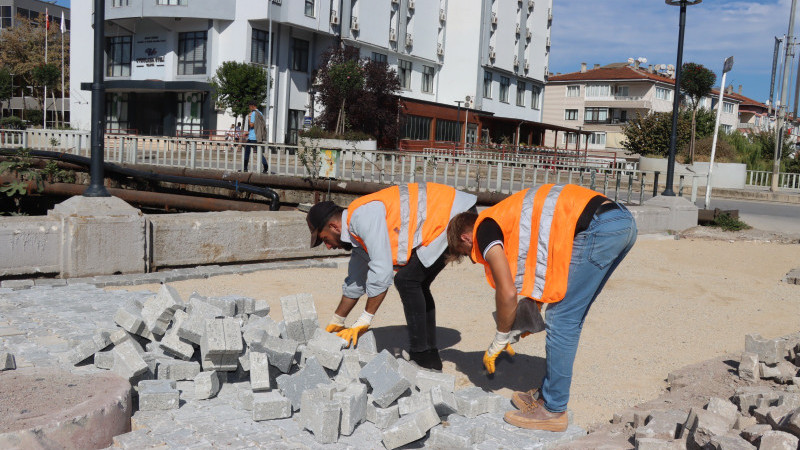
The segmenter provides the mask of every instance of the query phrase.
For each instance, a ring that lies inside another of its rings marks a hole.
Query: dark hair
[[[469,211],[458,214],[451,219],[448,225],[446,232],[448,246],[446,263],[456,262],[460,262],[464,255],[460,254],[458,250],[461,244],[461,235],[465,232],[473,228],[478,217],[477,213]]]
[[[248,106],[254,106],[254,107],[258,106],[258,104],[255,100],[251,100],[248,102]]]

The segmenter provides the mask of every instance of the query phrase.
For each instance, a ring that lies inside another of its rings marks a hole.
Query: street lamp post
[[[106,197],[110,196],[104,185],[104,134],[105,124],[104,115],[105,101],[104,76],[103,69],[105,41],[104,26],[105,0],[94,0],[94,31],[93,78],[91,104],[91,149],[90,172],[90,184],[83,195],[87,197]]]
[[[712,142],[712,146],[709,165],[709,169],[707,177],[705,200],[705,204],[704,208],[708,210],[710,203],[712,174],[716,148],[720,118],[723,108],[724,91],[727,73],[732,69],[734,60],[733,56],[729,56],[724,62],[722,79],[718,102],[718,107],[715,122],[714,132]]]
[[[677,55],[675,85],[673,104],[672,126],[671,131],[667,171],[665,191],[661,192],[663,196],[676,196],[673,190],[674,168],[675,164],[676,142],[677,127],[680,101],[680,88],[685,25],[686,11],[687,6],[701,3],[703,0],[665,0],[666,4],[680,7],[679,33]]]

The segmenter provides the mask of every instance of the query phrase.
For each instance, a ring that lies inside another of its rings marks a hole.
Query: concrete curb
[[[762,201],[791,204],[800,204],[800,192],[772,192],[759,190],[737,189],[726,189],[714,188],[712,191],[712,198],[737,199]],[[703,188],[698,191],[698,199],[706,194]]]

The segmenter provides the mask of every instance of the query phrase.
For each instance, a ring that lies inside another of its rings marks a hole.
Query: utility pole
[[[775,81],[780,48],[783,39],[779,38],[776,35],[775,39],[773,59],[771,77],[771,81],[769,95],[768,115],[771,116],[772,114],[772,110],[774,107],[774,95]]]
[[[93,26],[94,40],[92,98],[91,99],[91,150],[90,173],[90,184],[83,195],[87,197],[106,197],[110,196],[104,185],[104,141],[105,119],[104,57],[105,41],[104,24],[105,0],[94,0],[94,22]]]
[[[776,139],[771,184],[770,191],[775,192],[778,188],[778,176],[780,168],[781,153],[783,138],[783,127],[787,109],[786,105],[787,101],[787,85],[789,77],[790,67],[789,59],[791,55],[793,40],[793,33],[797,0],[792,0],[789,25],[786,39],[783,74],[783,79],[781,87],[781,102],[778,114],[776,130]]]

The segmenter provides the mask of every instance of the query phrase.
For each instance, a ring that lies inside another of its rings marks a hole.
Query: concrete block
[[[332,399],[332,389],[319,388],[317,389],[308,389],[303,392],[301,398],[301,425],[306,429],[312,432],[316,441],[321,444],[327,444],[334,443],[338,440],[341,411],[339,402]]]
[[[365,365],[373,357],[378,353],[377,349],[377,345],[374,334],[371,330],[363,334],[358,340],[356,348],[361,356],[361,359]]]
[[[161,348],[169,355],[187,361],[191,359],[195,351],[195,348],[193,343],[178,336],[177,331],[188,316],[186,312],[182,310],[178,310],[174,313],[172,326],[166,332],[160,342]]]
[[[102,331],[89,338],[82,339],[74,346],[71,352],[67,354],[67,360],[72,365],[76,365],[84,361],[90,357],[95,353],[111,345],[110,336],[110,332]]]
[[[187,310],[188,316],[182,323],[177,332],[178,336],[195,344],[200,345],[205,329],[205,320],[224,316],[223,311],[219,308],[206,302],[204,298],[193,296],[189,299]]]
[[[384,408],[388,406],[407,391],[411,387],[411,383],[406,379],[402,377],[398,371],[398,361],[388,351],[384,350],[365,366],[361,370],[359,377],[370,385],[375,403]]]
[[[137,376],[141,375],[151,369],[140,353],[131,339],[118,343],[111,351],[114,358],[113,366],[111,370],[118,375],[129,380]]]
[[[299,343],[297,341],[266,335],[262,342],[254,342],[251,346],[251,351],[258,351],[266,353],[271,364],[283,373],[288,373],[294,360]]]
[[[772,430],[764,433],[761,437],[759,448],[761,449],[784,450],[796,450],[798,447],[798,439],[797,437],[785,432]]]
[[[18,290],[27,289],[33,287],[35,284],[34,280],[30,279],[24,279],[22,280],[4,280],[0,283],[0,287],[9,289]],[[0,273],[2,275],[9,274],[13,274],[17,271],[11,271],[11,268],[4,267],[6,270]],[[39,261],[34,262],[40,262],[46,260],[46,258],[40,258]],[[24,273],[29,273],[29,271],[25,271]]]
[[[422,392],[430,391],[435,386],[440,386],[443,390],[451,393],[455,391],[455,376],[450,374],[435,372],[427,370],[419,370],[416,377],[416,387]]]
[[[224,296],[222,297],[208,297],[204,298],[204,301],[219,308],[223,313],[224,316],[228,317],[232,317],[236,315],[237,311],[237,296]]]
[[[315,388],[320,384],[328,384],[330,380],[323,367],[313,357],[307,359],[305,367],[291,375],[281,375],[276,380],[278,387],[283,395],[291,401],[294,410],[300,409],[302,393],[306,390]]]
[[[280,337],[280,331],[276,322],[268,317],[251,316],[247,323],[242,328],[242,332],[243,338],[247,345],[251,345],[255,342],[259,342],[263,340],[267,334],[274,337]]]
[[[375,425],[377,428],[382,430],[387,428],[396,422],[400,418],[399,413],[399,405],[394,405],[386,408],[382,408],[376,405],[372,396],[368,395],[366,411],[366,420]]]
[[[785,346],[785,341],[782,339],[764,339],[758,334],[747,334],[745,337],[745,352],[758,354],[759,361],[768,364],[775,364],[785,359],[787,352]]]
[[[455,392],[458,414],[469,418],[473,418],[488,412],[488,393],[478,387],[472,386]]]
[[[458,411],[456,398],[454,392],[448,390],[439,385],[435,385],[430,388],[429,394],[436,410],[440,416],[445,416],[456,413]]]
[[[286,328],[286,336],[290,339],[303,343],[307,343],[313,337],[315,330],[319,328],[318,320],[316,311],[311,294],[297,294],[295,295],[281,297],[280,299],[284,321]]]
[[[16,370],[16,365],[15,358],[14,354],[6,352],[2,352],[4,353],[0,353],[0,371],[9,370]]]
[[[738,388],[733,398],[739,409],[744,414],[751,414],[760,400],[765,399],[773,399],[776,405],[779,396],[768,387],[760,386],[748,386]]]
[[[244,350],[241,334],[241,328],[237,319],[225,317],[227,318],[206,319],[205,324],[205,331],[201,339],[201,355],[204,360],[208,356],[234,355],[238,356]]]
[[[715,397],[711,397],[705,409],[724,418],[732,429],[739,415],[738,412],[738,408],[732,403],[730,401]]]
[[[784,422],[797,408],[791,405],[781,405],[768,408],[766,414],[766,423],[770,424],[774,429],[781,429]]]
[[[709,444],[710,440],[713,436],[727,434],[730,430],[732,426],[726,418],[712,412],[705,410],[692,409],[686,424],[686,428],[689,433],[689,440],[701,448]]]
[[[749,426],[741,431],[740,435],[746,440],[752,444],[756,444],[761,438],[764,433],[773,430],[771,426],[767,424],[755,424]]]
[[[113,318],[114,322],[129,333],[138,335],[150,340],[155,340],[154,336],[146,326],[141,315],[141,309],[131,305],[127,305],[118,309]]]
[[[238,355],[234,354],[229,354],[225,355],[207,355],[205,358],[201,359],[202,369],[205,371],[211,371],[215,370],[218,371],[231,372],[236,371],[239,366]]]
[[[755,353],[744,352],[741,357],[738,369],[738,374],[741,379],[749,381],[754,381],[760,378],[760,367],[757,354]]]
[[[397,402],[399,409],[399,413],[401,417],[408,415],[427,408],[429,405],[433,405],[430,393],[428,391],[423,393],[416,393],[406,397],[402,397],[397,400]]]
[[[337,373],[334,379],[335,382],[341,384],[348,384],[359,380],[359,373],[362,367],[359,361],[359,356],[357,351],[353,349],[346,349],[342,351],[342,361],[339,366]]]
[[[651,438],[643,438],[636,441],[636,450],[686,450],[686,445],[684,441],[680,440],[674,440]],[[612,449],[617,447],[608,447]]]
[[[666,196],[660,195],[644,202],[644,206],[665,208],[669,212],[666,226],[666,230],[681,231],[697,226],[698,220],[698,208],[690,201],[686,198],[678,196]]]
[[[344,390],[333,393],[333,400],[338,402],[341,410],[340,433],[347,436],[351,435],[357,426],[366,420],[367,401],[367,387],[360,383],[353,383],[346,386]]]
[[[291,417],[292,411],[291,402],[276,391],[259,393],[251,393],[251,407],[253,414],[252,416],[254,421],[272,420]]]
[[[424,443],[434,448],[471,448],[475,445],[480,444],[485,441],[487,425],[486,423],[476,423],[475,421],[455,415],[447,418],[447,422],[436,426],[430,430],[430,438]]]
[[[341,351],[348,342],[332,333],[325,332],[323,329],[316,328],[312,337],[308,342],[305,349],[304,354],[308,357],[312,356],[316,357],[320,364],[324,367],[331,370],[338,370],[340,364],[343,356]]]
[[[246,372],[250,372],[250,351],[249,347],[245,349],[244,353],[240,355],[238,359],[239,367],[242,371]]]
[[[209,399],[214,397],[219,393],[221,385],[219,372],[213,371],[205,371],[199,373],[194,377],[195,399]]]
[[[157,366],[156,375],[157,379],[167,379],[179,381],[186,380],[193,380],[201,371],[200,363],[196,361],[191,361],[163,360],[158,362]]]
[[[117,329],[109,334],[109,338],[114,346],[126,340],[131,340],[132,342],[140,352],[144,352],[146,350],[141,345],[139,341],[143,336],[130,333],[126,330],[122,329]],[[148,351],[155,351],[159,346],[158,341],[154,341],[155,337],[151,334],[149,335],[154,339],[147,342],[147,347],[155,347],[153,348],[148,348]],[[139,336],[139,338],[133,337],[135,336]]]
[[[427,431],[440,423],[440,419],[431,403],[427,408],[400,418],[395,424],[383,431],[382,438],[384,445],[387,449],[393,449],[402,446],[420,439],[426,435]]]
[[[256,316],[264,317],[268,316],[270,312],[270,308],[269,304],[267,300],[260,299],[256,299],[254,303],[253,310],[250,314]]]
[[[264,391],[271,389],[269,362],[267,354],[262,352],[252,351],[250,353],[250,381],[253,392]]]
[[[94,354],[94,365],[99,369],[109,370],[113,367],[114,361],[114,356],[112,351],[102,351]],[[2,354],[0,354],[0,363],[2,360]]]
[[[147,300],[142,309],[142,318],[148,330],[157,335],[163,335],[165,332],[176,310],[186,308],[178,293],[173,287],[163,284],[157,295]]]
[[[419,366],[416,365],[408,361],[403,358],[395,358],[398,366],[398,373],[405,379],[409,382],[413,389],[417,384],[417,374],[425,370],[420,370]],[[375,359],[375,354],[370,357]]]
[[[654,439],[671,440],[676,438],[680,428],[687,420],[688,415],[685,411],[675,410],[655,410],[649,412],[644,425],[637,427],[634,434],[636,443],[641,439],[651,438]]]
[[[730,435],[716,436],[712,437],[709,444],[712,449],[717,450],[754,450],[757,448],[738,435],[732,434],[734,435],[728,434]]]
[[[179,405],[179,392],[176,387],[176,382],[173,380],[143,380],[138,383],[139,407],[139,411],[149,411],[178,409]]]
[[[264,392],[255,393],[249,388],[240,387],[237,392],[237,397],[241,404],[243,409],[247,411],[252,411],[253,407],[254,399],[258,397],[262,397],[267,394],[270,392]],[[269,391],[274,392],[276,391]]]

